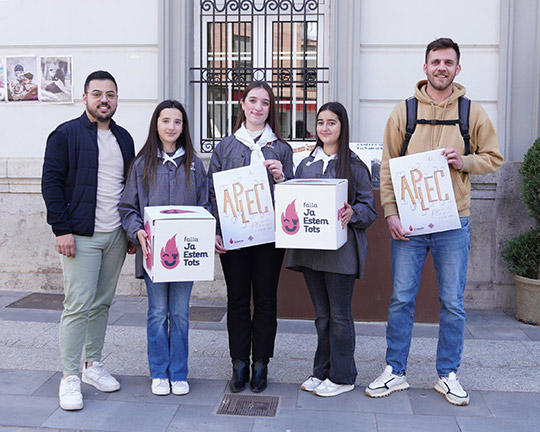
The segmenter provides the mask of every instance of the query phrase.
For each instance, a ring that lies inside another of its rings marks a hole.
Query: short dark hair
[[[84,86],[84,93],[86,93],[88,89],[89,85],[92,80],[110,80],[114,83],[116,90],[117,91],[118,91],[118,87],[115,78],[107,71],[99,70],[91,73],[90,73],[86,79]]]
[[[452,39],[448,38],[439,38],[427,44],[425,55],[425,63],[427,63],[428,55],[431,51],[435,51],[437,50],[451,48],[456,52],[457,58],[457,64],[459,64],[460,58],[460,50],[458,44],[453,41]]]

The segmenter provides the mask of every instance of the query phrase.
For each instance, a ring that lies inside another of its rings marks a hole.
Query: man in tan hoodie
[[[383,397],[397,391],[409,388],[405,374],[412,333],[416,297],[427,252],[431,250],[436,269],[441,307],[436,367],[439,378],[434,389],[444,395],[447,401],[455,405],[468,405],[469,396],[459,383],[456,374],[460,365],[464,339],[465,317],[463,296],[466,284],[467,265],[470,246],[469,222],[470,210],[470,184],[469,173],[480,174],[492,172],[499,168],[503,161],[494,127],[482,107],[471,101],[469,120],[470,153],[466,154],[464,141],[459,125],[437,124],[417,124],[405,154],[413,154],[443,148],[442,153],[448,161],[461,227],[453,230],[424,235],[408,236],[409,232],[401,223],[392,186],[389,164],[389,159],[400,156],[406,133],[407,113],[406,102],[402,101],[394,109],[385,127],[383,154],[381,168],[381,199],[386,219],[392,238],[392,267],[393,295],[390,302],[386,339],[387,337],[386,367],[382,374],[366,388],[366,394],[371,397]],[[418,102],[417,119],[440,120],[458,120],[458,99],[465,96],[465,87],[454,82],[454,78],[461,72],[459,46],[449,38],[440,38],[427,45],[423,70],[427,78],[416,85],[415,96]]]

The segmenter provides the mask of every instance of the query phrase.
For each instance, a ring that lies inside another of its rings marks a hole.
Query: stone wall
[[[12,159],[0,158],[0,206],[1,210],[0,251],[0,290],[55,292],[61,292],[63,284],[60,260],[55,248],[55,237],[46,221],[46,209],[40,191],[42,159],[38,158]],[[225,288],[220,263],[217,258],[215,282],[196,282],[193,291],[193,298],[218,299],[225,299]],[[118,294],[144,295],[145,291],[144,282],[134,279],[134,256],[128,256],[123,267],[117,290]]]
[[[59,258],[54,248],[54,237],[46,221],[46,211],[40,192],[41,158],[9,159],[0,159],[0,194],[1,218],[0,250],[2,265],[0,269],[0,290],[58,292],[62,291],[62,276]],[[497,173],[473,177],[471,231],[471,249],[466,296],[466,307],[485,309],[506,309],[515,307],[514,282],[500,256],[502,248],[506,240],[523,231],[534,223],[526,214],[526,210],[521,200],[521,179],[518,173],[520,163],[506,162]],[[193,298],[216,299],[225,299],[225,287],[220,262],[216,258],[216,280],[212,282],[195,282]],[[119,294],[145,294],[144,284],[133,278],[133,257],[129,255],[124,266],[118,288]]]
[[[526,230],[534,224],[532,219],[528,217],[526,208],[521,199],[521,177],[518,172],[521,162],[505,162],[498,172],[487,175],[472,175],[471,238],[471,250],[469,260],[469,267],[465,297],[466,305],[481,309],[513,309],[515,305],[515,293],[513,277],[501,257],[502,250],[507,240]]]

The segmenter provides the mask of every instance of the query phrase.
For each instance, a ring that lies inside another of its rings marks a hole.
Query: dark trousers
[[[284,255],[284,249],[276,249],[274,243],[270,243],[236,250],[228,251],[220,256],[227,288],[227,324],[231,359],[249,361],[251,351],[253,360],[272,358],[277,327],[277,289],[281,267]],[[253,295],[253,316],[250,306]]]
[[[318,340],[313,369],[313,376],[322,380],[328,378],[333,382],[339,384],[354,384],[357,374],[354,358],[355,344],[355,330],[351,307],[352,297],[356,275],[348,275],[328,272],[316,271],[303,267],[302,271],[313,303],[316,315],[315,324],[317,332]]]

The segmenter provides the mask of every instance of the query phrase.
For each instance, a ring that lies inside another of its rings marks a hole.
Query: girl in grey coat
[[[346,243],[337,250],[301,250],[291,249],[287,251],[286,267],[303,273],[316,313],[315,325],[317,330],[318,340],[312,375],[302,384],[301,389],[323,397],[334,396],[353,390],[357,372],[354,360],[355,340],[354,323],[351,308],[352,297],[355,279],[362,277],[367,249],[366,229],[375,220],[377,216],[369,171],[366,166],[349,147],[349,123],[347,113],[343,105],[337,102],[329,102],[320,108],[317,115],[317,127],[316,146],[312,153],[300,163],[295,173],[295,178],[344,178],[348,180],[348,202],[344,203],[345,209],[342,219],[342,226],[347,226],[348,235]]]
[[[242,391],[249,380],[249,364],[252,359],[250,390],[259,393],[267,387],[267,365],[273,354],[277,323],[277,287],[284,253],[284,249],[276,249],[274,243],[263,244],[240,249],[227,251],[224,246],[219,225],[219,218],[212,175],[213,173],[255,164],[263,164],[267,169],[269,182],[272,193],[274,184],[293,177],[292,148],[281,138],[277,121],[276,105],[272,89],[264,82],[253,82],[244,91],[238,116],[233,135],[225,138],[217,145],[211,159],[209,170],[210,196],[214,215],[218,221],[218,231],[216,237],[216,251],[220,256],[227,288],[227,323],[230,353],[233,365],[233,372],[229,387],[232,392]],[[251,310],[251,299],[253,299],[253,314]]]
[[[189,301],[193,282],[176,282],[154,283],[143,270],[142,259],[148,256],[147,235],[144,229],[144,207],[149,206],[180,205],[203,206],[209,210],[206,174],[202,162],[195,154],[190,136],[188,118],[184,108],[178,101],[166,100],[157,106],[152,116],[148,138],[131,166],[120,206],[123,227],[129,240],[137,244],[136,269],[136,277],[144,277],[148,295],[147,339],[148,360],[152,382],[152,392],[157,395],[167,395],[171,391],[178,396],[190,392],[187,380],[188,368],[188,327]]]

